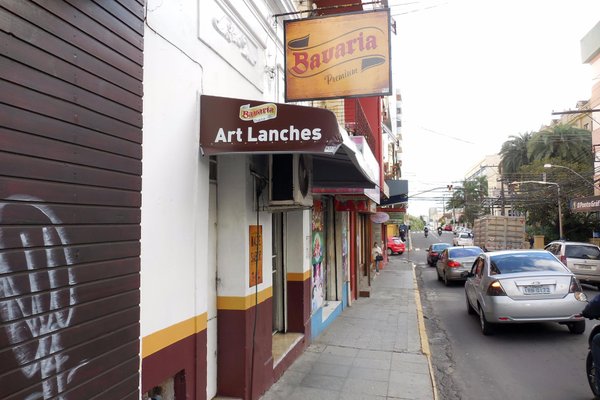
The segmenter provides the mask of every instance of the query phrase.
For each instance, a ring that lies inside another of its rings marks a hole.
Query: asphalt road
[[[467,315],[463,284],[459,283],[447,287],[437,280],[435,269],[426,264],[426,249],[428,244],[440,241],[451,243],[453,236],[452,232],[444,232],[440,239],[435,231],[425,238],[422,232],[412,233],[412,250],[403,255],[414,262],[421,295],[440,398],[450,400],[505,400],[509,399],[546,400],[589,400],[593,398],[585,377],[585,358],[587,354],[587,337],[594,323],[587,320],[586,334],[572,335],[565,326],[553,323],[502,326],[493,336],[485,336],[481,333],[477,315]],[[590,298],[600,293],[592,287],[585,287],[585,292]]]

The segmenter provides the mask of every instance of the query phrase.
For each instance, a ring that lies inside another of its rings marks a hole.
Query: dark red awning
[[[345,130],[340,126],[334,113],[326,109],[285,104],[202,95],[200,115],[200,145],[203,155],[210,155],[234,153],[263,154],[288,153],[312,153],[314,166],[313,187],[338,187],[375,188],[379,183],[379,166],[368,146],[358,137],[350,138]]]
[[[325,109],[277,103],[267,103],[258,101],[202,95],[201,100],[200,145],[204,155],[231,153],[324,153],[335,154],[343,142],[336,117],[331,111]]]

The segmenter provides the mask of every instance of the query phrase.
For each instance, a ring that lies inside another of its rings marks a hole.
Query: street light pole
[[[551,164],[544,164],[544,168],[561,168],[566,169],[578,176],[589,184],[593,186],[592,187],[600,189],[593,181],[591,181],[572,169],[568,167],[559,165]]]
[[[557,189],[558,210],[559,224],[559,239],[564,239],[563,230],[562,217],[562,213],[560,193],[560,186],[559,184],[554,182],[540,181],[514,181],[516,182],[511,182],[511,185],[515,185],[525,183],[535,183],[545,185],[556,185]]]
[[[563,233],[562,218],[561,204],[560,193],[560,185],[556,182],[557,190],[558,204],[559,224],[559,239],[562,240],[564,239]]]

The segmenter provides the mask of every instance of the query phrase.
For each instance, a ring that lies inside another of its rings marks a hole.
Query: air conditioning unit
[[[269,193],[268,208],[301,208],[312,207],[313,203],[312,194],[312,160],[310,156],[305,154],[273,154],[269,156]]]

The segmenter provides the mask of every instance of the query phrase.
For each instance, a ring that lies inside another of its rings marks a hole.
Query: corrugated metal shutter
[[[0,399],[139,399],[139,366],[140,230],[142,134],[142,79],[144,16],[144,0],[99,1],[44,1],[2,0],[0,4]]]

